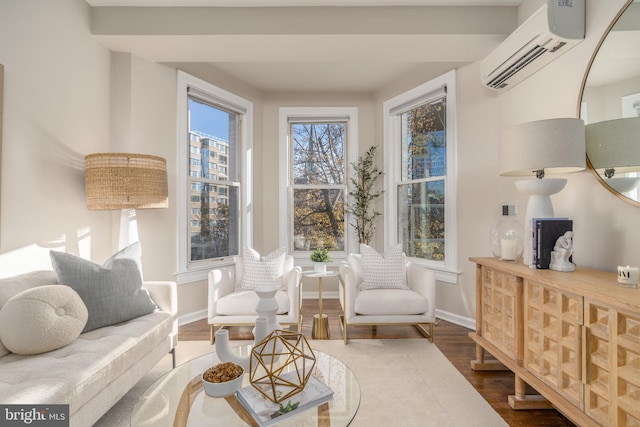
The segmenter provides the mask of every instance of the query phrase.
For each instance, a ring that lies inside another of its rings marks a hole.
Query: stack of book
[[[268,399],[257,389],[252,385],[245,386],[236,392],[236,398],[243,405],[247,411],[261,427],[266,427],[274,425],[288,418],[296,415],[330,401],[333,397],[334,391],[314,376],[310,376],[309,379],[301,392],[292,396],[290,400],[281,404],[274,403]],[[283,377],[290,375],[292,378],[298,374],[295,372],[291,372],[284,375]],[[278,387],[276,386],[276,394]]]
[[[549,269],[549,265],[551,260],[551,254],[558,238],[562,236],[568,231],[572,231],[573,221],[567,218],[532,218],[532,255],[531,266],[538,269]]]

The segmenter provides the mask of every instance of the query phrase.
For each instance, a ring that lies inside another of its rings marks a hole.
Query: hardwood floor
[[[434,343],[448,359],[510,426],[525,427],[547,426],[560,427],[570,427],[574,425],[556,410],[513,411],[508,405],[507,396],[514,393],[514,375],[510,371],[500,372],[473,372],[470,367],[470,362],[475,356],[475,343],[468,337],[469,329],[444,321],[439,320],[435,328]],[[410,326],[379,326],[375,328],[367,326],[349,327],[349,339],[377,338],[384,339],[404,339],[409,338],[424,339],[416,329]],[[209,326],[205,319],[179,327],[179,340],[191,341],[196,340],[209,340]],[[330,339],[343,339],[337,316],[342,313],[338,299],[324,299],[323,304],[323,312],[329,315],[329,331]],[[312,325],[312,315],[318,311],[318,301],[309,299],[303,301],[302,316],[303,314],[302,333],[310,338]],[[229,327],[230,339],[252,339],[251,327]],[[534,394],[534,389],[528,389],[527,393]]]

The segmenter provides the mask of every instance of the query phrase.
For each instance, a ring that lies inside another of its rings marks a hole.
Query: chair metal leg
[[[339,315],[339,321],[341,328],[341,329],[343,336],[344,343],[346,346],[347,342],[347,327],[346,320],[344,315]]]
[[[214,325],[215,324],[210,324],[210,343],[212,346],[215,342]]]
[[[433,343],[434,325],[434,323],[429,323],[425,325],[429,325],[427,330],[423,324],[416,324],[415,326],[418,331],[425,337],[428,338],[431,343]]]
[[[170,352],[172,355],[172,369],[176,367],[176,356],[175,347],[171,349]]]

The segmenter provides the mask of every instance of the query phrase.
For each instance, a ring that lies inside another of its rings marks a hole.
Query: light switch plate
[[[501,207],[501,215],[504,216],[516,216],[518,215],[518,211],[517,206],[516,204],[503,204]]]

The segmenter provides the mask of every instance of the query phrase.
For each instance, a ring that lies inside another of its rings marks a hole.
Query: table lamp
[[[166,162],[164,158],[151,155],[127,153],[97,153],[85,156],[85,191],[88,210],[121,210],[119,247],[121,248],[137,240],[137,223],[129,218],[135,218],[135,209],[168,208],[168,191]]]
[[[585,143],[585,127],[582,119],[572,118],[557,118],[524,123],[504,129],[500,143],[500,176],[535,176],[536,179],[517,181],[514,186],[522,193],[529,195],[524,224],[525,234],[523,261],[526,265],[531,265],[531,222],[533,218],[550,218],[555,216],[550,196],[561,191],[568,180],[557,178],[544,178],[546,174],[557,174],[575,172],[586,168]]]

